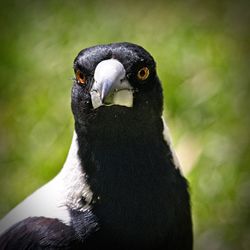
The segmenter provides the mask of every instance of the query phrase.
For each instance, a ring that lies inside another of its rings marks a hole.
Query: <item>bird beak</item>
[[[129,107],[133,107],[133,89],[132,87],[126,78],[126,72],[123,65],[119,61],[115,59],[109,59],[100,62],[96,67],[94,75],[94,83],[90,91],[91,98],[94,109],[98,108],[98,107],[103,105],[107,106],[114,105],[119,105]]]

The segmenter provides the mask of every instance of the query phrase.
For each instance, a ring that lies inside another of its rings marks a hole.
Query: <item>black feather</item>
[[[56,219],[52,219],[41,217],[30,217],[14,225],[3,234],[0,238],[0,249],[3,250],[34,249],[77,249],[80,245],[80,241],[76,237],[76,235],[72,227],[66,225]]]

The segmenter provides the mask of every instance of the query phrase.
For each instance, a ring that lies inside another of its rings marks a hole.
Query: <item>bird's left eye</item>
[[[137,78],[140,80],[146,80],[148,78],[149,74],[150,73],[148,68],[146,67],[144,67],[140,69],[137,74]]]
[[[78,84],[83,85],[86,83],[86,76],[79,70],[77,70],[76,75],[76,79]]]

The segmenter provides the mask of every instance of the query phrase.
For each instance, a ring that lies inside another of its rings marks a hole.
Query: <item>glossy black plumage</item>
[[[76,237],[75,233],[71,227],[64,224],[57,219],[53,219],[41,217],[31,217],[33,218],[28,218],[16,224],[7,231],[0,239],[0,249],[9,249],[14,250],[23,249],[74,249],[79,246],[79,242]]]
[[[51,249],[56,249],[56,244],[60,248],[61,237],[67,232],[62,241],[66,249],[147,249],[192,250],[192,226],[188,186],[186,181],[174,164],[173,156],[170,147],[163,137],[163,123],[162,118],[163,100],[161,84],[156,73],[155,63],[151,55],[142,48],[136,45],[128,43],[113,44],[97,46],[81,51],[74,61],[74,69],[76,73],[79,69],[87,80],[83,86],[75,81],[72,90],[72,109],[75,120],[75,128],[79,149],[78,153],[82,166],[82,170],[86,175],[86,181],[93,193],[93,197],[88,210],[82,212],[69,207],[71,222],[69,226],[63,225],[58,221],[50,221],[49,225],[42,228],[45,239],[52,226],[56,239],[51,241]],[[126,72],[126,77],[133,88],[133,108],[116,105],[93,108],[91,100],[90,91],[93,84],[93,78],[96,66],[102,61],[112,58],[117,60],[123,65]],[[5,236],[7,240],[19,234],[18,228],[47,219],[35,218],[30,218],[13,227]],[[138,80],[137,75],[138,70],[145,66],[149,68],[150,76],[144,81]],[[27,244],[36,244],[37,230],[27,233]],[[61,235],[56,234],[56,229],[61,227],[63,231]],[[87,203],[82,196],[83,206]]]

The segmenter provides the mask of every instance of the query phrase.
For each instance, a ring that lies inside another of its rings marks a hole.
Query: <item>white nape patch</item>
[[[70,208],[76,210],[80,211],[84,211],[90,208],[90,204],[92,200],[93,194],[88,185],[86,181],[86,175],[83,171],[83,166],[82,168],[81,162],[78,155],[78,148],[79,150],[77,139],[77,135],[74,131],[71,147],[67,158],[63,168],[56,178],[59,178],[63,183],[63,191],[66,197],[65,201],[65,205]],[[82,197],[86,203],[84,207],[82,204]]]
[[[181,170],[181,167],[177,156],[173,148],[172,144],[172,140],[170,134],[169,129],[163,117],[162,118],[162,119],[164,127],[163,133],[164,139],[167,143],[168,144],[172,154],[173,158],[173,162],[176,168]]]
[[[80,161],[77,153],[78,151],[77,136],[75,132],[74,133],[71,146],[65,163],[59,174],[52,180],[29,196],[21,203],[9,212],[0,222],[0,234],[16,223],[21,221],[29,217],[40,216],[58,219],[69,226],[71,220],[68,208],[84,211],[90,208],[90,203],[92,199],[92,193],[88,185],[87,185]],[[84,207],[81,202],[82,197],[84,197],[87,203]]]

